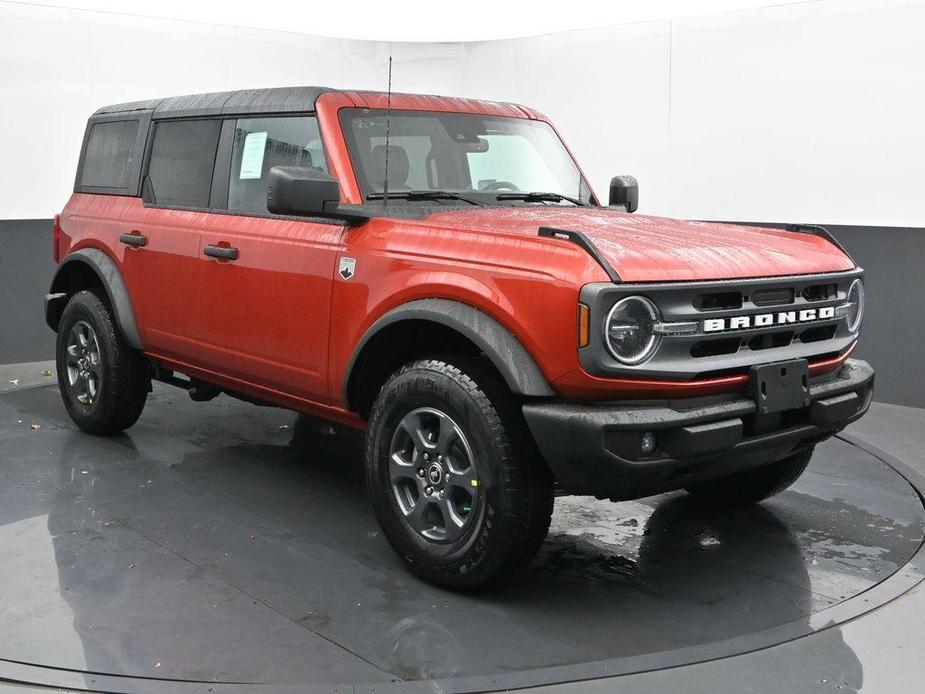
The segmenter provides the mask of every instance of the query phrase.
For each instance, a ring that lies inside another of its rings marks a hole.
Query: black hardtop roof
[[[325,87],[311,86],[252,89],[196,94],[116,104],[102,107],[95,112],[93,116],[108,115],[138,111],[150,111],[154,119],[177,117],[204,116],[230,114],[263,113],[279,113],[309,111],[314,110],[314,102],[321,93],[337,90]]]

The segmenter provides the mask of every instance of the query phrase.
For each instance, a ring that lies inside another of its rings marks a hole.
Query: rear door
[[[201,289],[197,274],[202,227],[207,223],[210,194],[221,122],[217,119],[157,120],[154,125],[143,178],[142,199],[137,199],[124,215],[122,243],[127,244],[125,265],[131,267],[127,275],[132,277],[132,300],[142,339],[148,351],[184,361],[199,361],[202,355],[198,337]]]
[[[308,166],[328,171],[316,118],[314,114],[234,118],[225,122],[215,180],[222,182],[216,208],[225,207],[225,214],[212,214],[202,236],[200,258],[202,284],[200,324],[204,366],[227,375],[315,401],[327,400],[327,368],[332,278],[346,227],[330,220],[295,219],[271,215],[266,208],[267,173],[275,165]]]

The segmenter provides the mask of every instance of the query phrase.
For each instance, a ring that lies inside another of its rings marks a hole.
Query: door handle
[[[120,242],[127,245],[135,247],[141,247],[146,246],[148,242],[148,238],[137,231],[134,231],[129,234],[124,234],[120,236]]]
[[[218,259],[232,261],[237,260],[238,256],[238,249],[233,247],[210,245],[205,246],[203,251],[204,255]]]

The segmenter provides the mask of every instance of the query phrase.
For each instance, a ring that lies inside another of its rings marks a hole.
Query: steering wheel
[[[508,181],[495,181],[488,184],[481,190],[486,191],[495,191],[506,190],[514,192],[520,192],[520,188],[513,183]]]

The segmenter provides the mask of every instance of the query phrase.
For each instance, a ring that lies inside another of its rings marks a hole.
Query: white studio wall
[[[925,179],[925,38],[925,4],[919,2],[825,1],[581,31],[511,41],[468,44],[463,86],[465,95],[523,101],[548,114],[557,123],[589,175],[599,195],[606,197],[607,183],[614,174],[631,173],[640,179],[640,211],[688,218],[777,222],[792,221],[861,225],[925,226],[925,212],[920,202]]]
[[[315,83],[373,88],[385,84],[385,71],[377,84],[373,68],[383,60],[375,43],[301,36],[297,34],[22,5],[0,1],[0,131],[6,135],[3,160],[16,165],[0,167],[0,219],[48,218],[65,204],[72,186],[80,144],[88,115],[103,104],[169,95],[240,88]]]
[[[86,117],[100,105],[135,99],[223,89],[322,83],[336,87],[385,89],[388,54],[394,55],[393,89],[517,101],[533,106],[553,118],[604,199],[611,175],[630,172],[641,180],[641,211],[691,218],[759,221],[809,221],[834,224],[925,226],[919,190],[925,179],[921,162],[925,136],[920,126],[925,115],[925,3],[908,0],[823,0],[696,17],[653,21],[521,39],[470,43],[380,43],[0,2],[0,132],[4,133],[3,161],[14,163],[0,168],[0,219],[47,218],[62,207],[70,191]]]
[[[14,0],[20,4],[53,5],[57,7],[203,23],[216,23],[247,28],[291,32],[306,35],[381,41],[440,43],[519,38],[593,27],[643,22],[683,16],[705,15],[765,6],[802,3],[808,0],[614,0],[602,4],[597,0],[572,0],[565,7],[561,0],[530,0],[529,11],[525,11],[523,2],[499,3],[495,0],[469,0],[448,18],[449,14],[431,0],[400,0],[385,7],[380,0],[353,0],[347,5],[339,3],[306,3],[302,0],[262,0],[258,8],[251,0],[156,0],[52,0]]]

